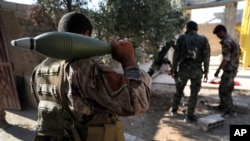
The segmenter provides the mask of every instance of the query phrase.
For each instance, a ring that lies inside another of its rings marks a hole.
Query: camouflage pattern
[[[219,90],[220,104],[221,106],[226,108],[230,110],[234,110],[233,102],[232,97],[232,92],[234,89],[234,78],[236,77],[237,71],[224,71],[221,77],[220,85],[219,86]]]
[[[203,70],[204,72],[208,72],[209,71],[210,53],[210,46],[206,37],[198,34],[194,32],[189,32],[184,35],[179,36],[178,40],[177,41],[173,58],[173,71],[177,71],[178,64],[188,59],[193,59],[196,63],[201,65],[203,62]],[[190,50],[194,50],[191,52],[195,58],[188,57]]]
[[[114,113],[120,116],[126,116],[138,114],[146,111],[149,107],[149,103],[151,83],[151,79],[149,75],[145,72],[136,67],[124,69],[124,74],[118,73],[106,66],[97,58],[92,58],[90,59],[84,59],[78,60],[69,64],[68,71],[69,90],[68,97],[71,103],[71,108],[76,118],[80,121],[84,121],[85,119],[103,111]]]
[[[177,72],[178,76],[175,80],[176,84],[176,92],[173,99],[172,108],[173,111],[177,111],[181,99],[184,94],[183,91],[189,79],[191,83],[190,88],[191,91],[190,96],[188,101],[188,105],[187,116],[193,116],[195,109],[197,101],[197,96],[199,91],[200,91],[203,72],[208,73],[209,68],[210,56],[210,46],[206,37],[204,36],[199,35],[195,32],[189,32],[184,35],[181,35],[178,39],[173,58],[173,72]],[[190,49],[192,54],[190,57]],[[202,67],[203,64],[203,69]]]
[[[229,35],[228,35],[223,39],[220,42],[222,46],[222,52],[223,60],[227,60],[228,62],[224,68],[223,71],[223,75],[222,73],[219,89],[219,93],[220,101],[221,101],[220,105],[229,109],[233,109],[232,93],[234,89],[234,78],[236,77],[239,65],[240,49],[240,48],[237,42]]]
[[[223,60],[225,60],[229,61],[224,68],[223,71],[237,71],[239,66],[239,59],[241,51],[240,50],[239,44],[229,35],[226,35],[224,39],[223,38],[221,42],[220,42],[222,46],[222,52]]]

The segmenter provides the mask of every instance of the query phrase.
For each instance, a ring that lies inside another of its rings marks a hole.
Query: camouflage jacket
[[[96,57],[85,59],[81,59],[73,62],[68,65],[67,70],[67,77],[69,84],[68,98],[69,98],[71,104],[71,108],[76,118],[80,121],[84,121],[84,118],[103,111],[107,111],[122,116],[126,116],[138,114],[144,112],[149,108],[149,104],[151,85],[151,79],[149,75],[145,72],[136,67],[128,68],[124,70],[124,74],[118,73],[106,66]]]
[[[229,35],[228,35],[224,37],[220,42],[222,46],[222,52],[223,60],[229,61],[224,68],[224,71],[237,71],[239,64],[239,59],[241,51],[240,50],[239,44]]]
[[[118,73],[106,66],[96,57],[92,57],[90,58],[77,60],[73,62],[66,62],[64,69],[64,82],[62,90],[66,95],[69,107],[75,118],[80,122],[86,122],[96,116],[95,124],[97,124],[98,117],[101,125],[102,121],[107,117],[101,117],[104,116],[113,115],[126,116],[138,114],[148,110],[151,91],[151,85],[152,81],[149,75],[145,71],[141,70],[137,67],[125,68],[124,74]],[[57,81],[57,77],[58,67],[58,62],[64,62],[62,61],[48,58],[38,65],[32,74],[31,83],[33,91],[38,99],[39,97],[39,106],[43,107],[44,101],[48,101],[49,104],[48,98],[42,98],[49,93],[54,94],[54,87],[50,87],[56,84],[51,85],[49,79],[50,75],[55,77],[53,81]],[[41,79],[38,77],[44,77],[43,81],[39,82]],[[41,95],[42,91],[45,95]]]
[[[203,69],[206,74],[209,70],[210,56],[210,46],[206,37],[198,34],[195,32],[189,32],[184,35],[180,35],[178,39],[177,40],[174,52],[173,61],[173,71],[177,71],[178,67],[178,65],[187,60],[192,60],[198,64],[198,66],[202,66],[200,65],[203,64]]]

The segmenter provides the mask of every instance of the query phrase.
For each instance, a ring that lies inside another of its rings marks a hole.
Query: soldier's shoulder
[[[177,37],[180,38],[186,37],[184,36],[187,34],[181,34]]]
[[[208,42],[208,40],[206,36],[204,35],[199,35],[198,33],[198,40],[202,42]]]
[[[225,44],[226,43],[231,43],[236,42],[236,40],[230,36],[228,36],[223,40]]]
[[[103,64],[103,62],[99,59],[95,57],[92,57],[88,58],[83,58],[75,60],[70,62],[69,65],[73,68],[88,68],[96,65]]]
[[[199,38],[203,39],[207,39],[207,37],[205,35],[197,34],[199,37]]]
[[[180,36],[179,34],[177,41],[180,41],[185,39],[185,34],[181,34]]]

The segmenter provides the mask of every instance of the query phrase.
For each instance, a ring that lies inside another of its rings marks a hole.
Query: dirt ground
[[[250,115],[249,111],[250,101],[250,91],[235,91],[233,95],[235,105],[238,113],[237,117],[225,118],[223,126],[214,129],[209,131],[204,131],[198,122],[194,123],[185,123],[183,120],[185,116],[182,111],[178,111],[179,115],[176,117],[171,117],[168,112],[173,94],[159,95],[153,94],[151,98],[151,105],[149,111],[145,113],[137,116],[123,118],[121,119],[125,122],[126,132],[143,140],[148,141],[229,141],[229,130],[230,125],[234,124],[241,125],[250,125]],[[201,89],[197,103],[196,114],[198,118],[214,114],[221,114],[218,111],[209,109],[209,108],[200,102],[205,100],[212,106],[216,106],[219,101],[217,89]],[[188,99],[189,93],[185,93],[185,104]]]
[[[249,110],[250,100],[250,91],[235,91],[233,95],[234,101],[237,106],[238,116],[233,118],[226,118],[223,126],[210,131],[205,131],[200,127],[198,123],[186,123],[183,121],[184,115],[181,111],[178,112],[180,115],[176,117],[170,117],[168,112],[173,94],[172,93],[166,94],[153,94],[151,97],[151,102],[150,109],[145,113],[140,115],[128,117],[123,117],[121,118],[124,122],[126,133],[125,132],[126,141],[229,141],[229,125],[233,124],[248,125],[250,124],[250,114]],[[22,111],[7,110],[7,120],[12,126],[4,130],[0,128],[0,141],[33,141],[35,134],[36,113],[36,109],[31,109],[27,107]],[[198,101],[196,111],[198,117],[203,117],[209,115],[219,113],[213,110],[209,110],[207,106],[203,105],[200,101],[205,100],[212,105],[216,105],[219,101],[217,93],[217,89],[202,89],[200,92]],[[185,91],[185,101],[187,102],[189,93]]]

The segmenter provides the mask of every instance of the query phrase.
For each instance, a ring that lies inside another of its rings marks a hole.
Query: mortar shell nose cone
[[[22,38],[14,40],[11,41],[11,45],[15,47],[18,47],[28,49],[32,49],[30,50],[34,49],[34,39],[29,37],[25,37],[27,38]]]
[[[12,46],[16,46],[16,41],[14,40],[12,40],[11,43]]]

